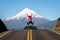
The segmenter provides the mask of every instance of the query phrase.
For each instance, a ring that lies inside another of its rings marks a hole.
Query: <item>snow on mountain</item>
[[[34,11],[29,9],[30,8],[26,8],[20,12],[16,15],[12,17],[8,18],[5,20],[4,21],[4,22],[8,29],[23,29],[27,24],[28,20],[27,19],[27,15],[31,15],[32,14],[34,25],[35,26],[39,27],[38,28],[43,26],[40,25],[48,23],[51,21],[38,14]]]
[[[34,13],[34,11],[27,8],[24,9],[24,10],[20,12],[16,15],[8,19],[6,19],[7,21],[13,19],[20,19],[20,17],[26,17],[27,15],[31,15],[31,13],[34,17],[38,17],[42,18],[43,17],[38,14],[37,15],[35,11]]]

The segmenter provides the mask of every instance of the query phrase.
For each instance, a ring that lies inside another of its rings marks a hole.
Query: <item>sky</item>
[[[23,10],[23,9],[28,8],[35,11],[37,13],[46,18],[51,20],[55,20],[60,17],[60,0],[0,0],[0,18],[3,20],[9,17],[11,17],[17,14]]]

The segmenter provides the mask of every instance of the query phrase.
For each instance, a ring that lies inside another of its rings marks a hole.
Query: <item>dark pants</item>
[[[26,23],[29,25],[30,24],[34,25],[32,24],[35,24],[31,21]]]

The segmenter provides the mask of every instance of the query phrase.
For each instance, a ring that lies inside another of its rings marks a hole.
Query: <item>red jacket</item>
[[[32,16],[28,16],[28,21],[31,22],[32,22]]]

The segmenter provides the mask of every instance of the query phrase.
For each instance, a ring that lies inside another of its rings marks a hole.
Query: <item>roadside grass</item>
[[[0,35],[0,36],[6,33],[7,32],[9,31],[3,31],[5,32],[1,32]]]
[[[58,33],[60,33],[60,31],[55,31]]]
[[[60,30],[57,30],[53,31],[60,35]]]

